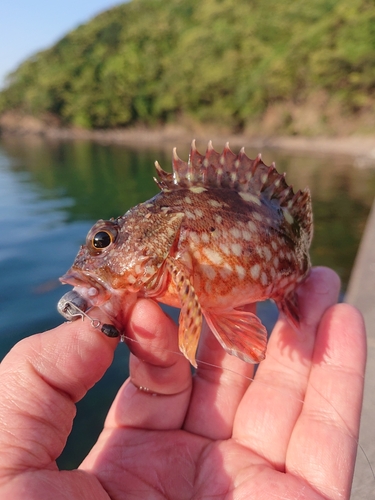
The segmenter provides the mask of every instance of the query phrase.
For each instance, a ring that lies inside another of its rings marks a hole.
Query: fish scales
[[[78,293],[88,301],[89,305],[102,307],[112,318],[115,326],[120,329],[125,322],[131,305],[137,297],[151,297],[163,303],[181,308],[179,327],[179,347],[194,366],[203,316],[225,350],[248,362],[260,362],[265,356],[267,337],[266,330],[256,315],[248,311],[248,304],[271,298],[294,325],[299,326],[298,300],[294,289],[308,274],[310,267],[309,249],[312,236],[312,215],[310,194],[307,188],[294,194],[293,190],[276,170],[274,165],[266,166],[259,155],[254,161],[247,157],[243,148],[236,156],[226,144],[222,153],[215,152],[210,142],[204,156],[198,152],[193,141],[188,162],[181,160],[173,150],[173,173],[167,173],[156,163],[160,193],[151,199],[134,207],[122,216],[108,221],[98,221],[89,232],[71,268],[60,280],[73,285]]]

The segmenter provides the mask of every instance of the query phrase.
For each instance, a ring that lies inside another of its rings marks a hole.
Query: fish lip
[[[79,288],[80,290],[94,288],[98,291],[95,297],[95,301],[96,303],[100,297],[100,303],[102,303],[109,299],[111,294],[111,291],[105,283],[99,280],[90,273],[79,270],[70,269],[69,271],[59,278],[61,283],[66,284]]]

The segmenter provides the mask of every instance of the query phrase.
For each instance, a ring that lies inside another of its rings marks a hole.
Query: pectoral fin
[[[205,310],[204,315],[209,326],[222,346],[229,354],[234,355],[243,360],[250,363],[258,363],[264,359],[265,355],[267,340],[267,331],[257,316],[249,311],[234,309],[230,311],[222,314],[213,313]]]
[[[185,275],[183,266],[179,262],[172,258],[168,258],[166,261],[167,268],[171,275],[179,296],[181,304],[181,309],[179,321],[179,349],[195,368],[197,365],[195,357],[201,332],[202,320],[202,314],[199,302],[193,286],[188,277]]]

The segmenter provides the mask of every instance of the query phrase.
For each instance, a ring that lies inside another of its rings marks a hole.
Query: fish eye
[[[100,220],[91,228],[86,238],[86,247],[92,255],[99,255],[107,249],[116,241],[119,231],[118,225],[113,221],[106,221]]]
[[[103,231],[98,232],[93,236],[92,240],[92,244],[94,248],[99,249],[103,249],[107,247],[111,244],[113,240],[113,236],[110,232],[101,230]]]

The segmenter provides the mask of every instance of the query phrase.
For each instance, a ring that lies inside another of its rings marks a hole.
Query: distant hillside
[[[54,46],[26,60],[10,77],[8,87],[0,93],[0,114],[11,109],[39,117],[54,115],[62,125],[89,128],[113,128],[144,124],[150,126],[167,123],[208,123],[227,127],[233,131],[262,131],[304,134],[331,133],[344,129],[350,132],[375,130],[375,10],[373,0],[294,0],[288,3],[277,0],[254,0],[241,2],[235,0],[133,0],[100,15],[69,33]]]

